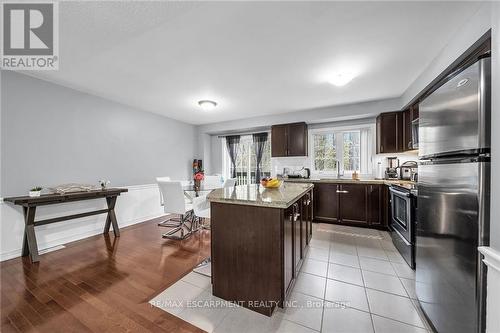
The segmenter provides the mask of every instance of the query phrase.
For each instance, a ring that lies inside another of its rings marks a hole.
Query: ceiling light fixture
[[[217,105],[217,103],[213,101],[209,100],[200,100],[198,103],[199,106],[205,111],[210,111],[214,109]]]
[[[328,79],[328,82],[333,85],[340,87],[345,85],[351,81],[352,81],[355,76],[356,75],[350,72],[338,72],[340,73],[335,73],[331,75]]]

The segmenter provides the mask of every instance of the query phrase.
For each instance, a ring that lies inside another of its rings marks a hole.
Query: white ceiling
[[[478,2],[62,2],[60,6],[60,70],[34,73],[39,77],[142,109],[194,124],[208,123],[400,96],[445,45],[447,41],[479,7]],[[336,70],[356,71],[358,75],[348,86],[336,87],[326,83],[325,75]],[[196,104],[201,98],[218,101],[219,106],[211,112],[204,112]]]

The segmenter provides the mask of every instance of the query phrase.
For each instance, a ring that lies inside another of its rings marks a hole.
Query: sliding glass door
[[[244,135],[241,136],[236,159],[236,171],[237,185],[242,185],[253,184],[261,180],[256,180],[256,159],[255,148],[252,135]],[[261,162],[261,178],[271,176],[271,154],[269,137],[264,147],[264,150]],[[231,165],[227,148],[224,152],[225,177],[230,177],[227,166]]]

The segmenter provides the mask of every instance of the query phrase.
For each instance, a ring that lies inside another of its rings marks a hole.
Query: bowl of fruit
[[[281,186],[282,182],[282,180],[276,178],[272,178],[267,177],[263,178],[262,178],[261,182],[260,182],[263,187],[268,188],[278,188]]]

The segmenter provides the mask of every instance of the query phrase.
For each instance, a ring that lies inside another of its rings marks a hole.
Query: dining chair
[[[236,186],[237,179],[235,178],[229,178],[224,181],[223,188],[230,188]]]
[[[177,227],[179,226],[181,222],[179,218],[173,217],[169,217],[167,220],[162,222],[158,223],[158,226],[167,227]],[[156,182],[158,183],[161,181],[171,181],[171,178],[167,176],[162,176],[164,177],[156,177]],[[164,200],[162,192],[159,186],[160,201],[160,205],[164,207]]]
[[[207,195],[203,195],[193,199],[193,209],[195,217],[199,220],[199,225],[204,229],[210,229],[210,226],[205,224],[205,220],[210,218],[210,203],[207,199]],[[206,276],[211,277],[211,257],[209,256],[202,261],[199,265],[197,265],[193,271]]]
[[[186,202],[181,182],[179,181],[159,181],[158,185],[164,199],[163,208],[164,206],[164,212],[170,214],[176,214],[180,215],[180,223],[171,230],[161,236],[163,237],[173,239],[184,239],[190,235],[196,227],[196,222],[193,213],[193,205]],[[175,235],[180,231],[180,236]]]
[[[205,175],[203,183],[205,187],[212,188],[220,188],[222,187],[221,176],[219,175]]]
[[[203,195],[192,199],[194,200],[193,201],[193,211],[195,216],[198,220],[199,225],[204,229],[210,229],[210,227],[205,224],[206,220],[210,218],[210,203],[207,199],[207,195]]]

